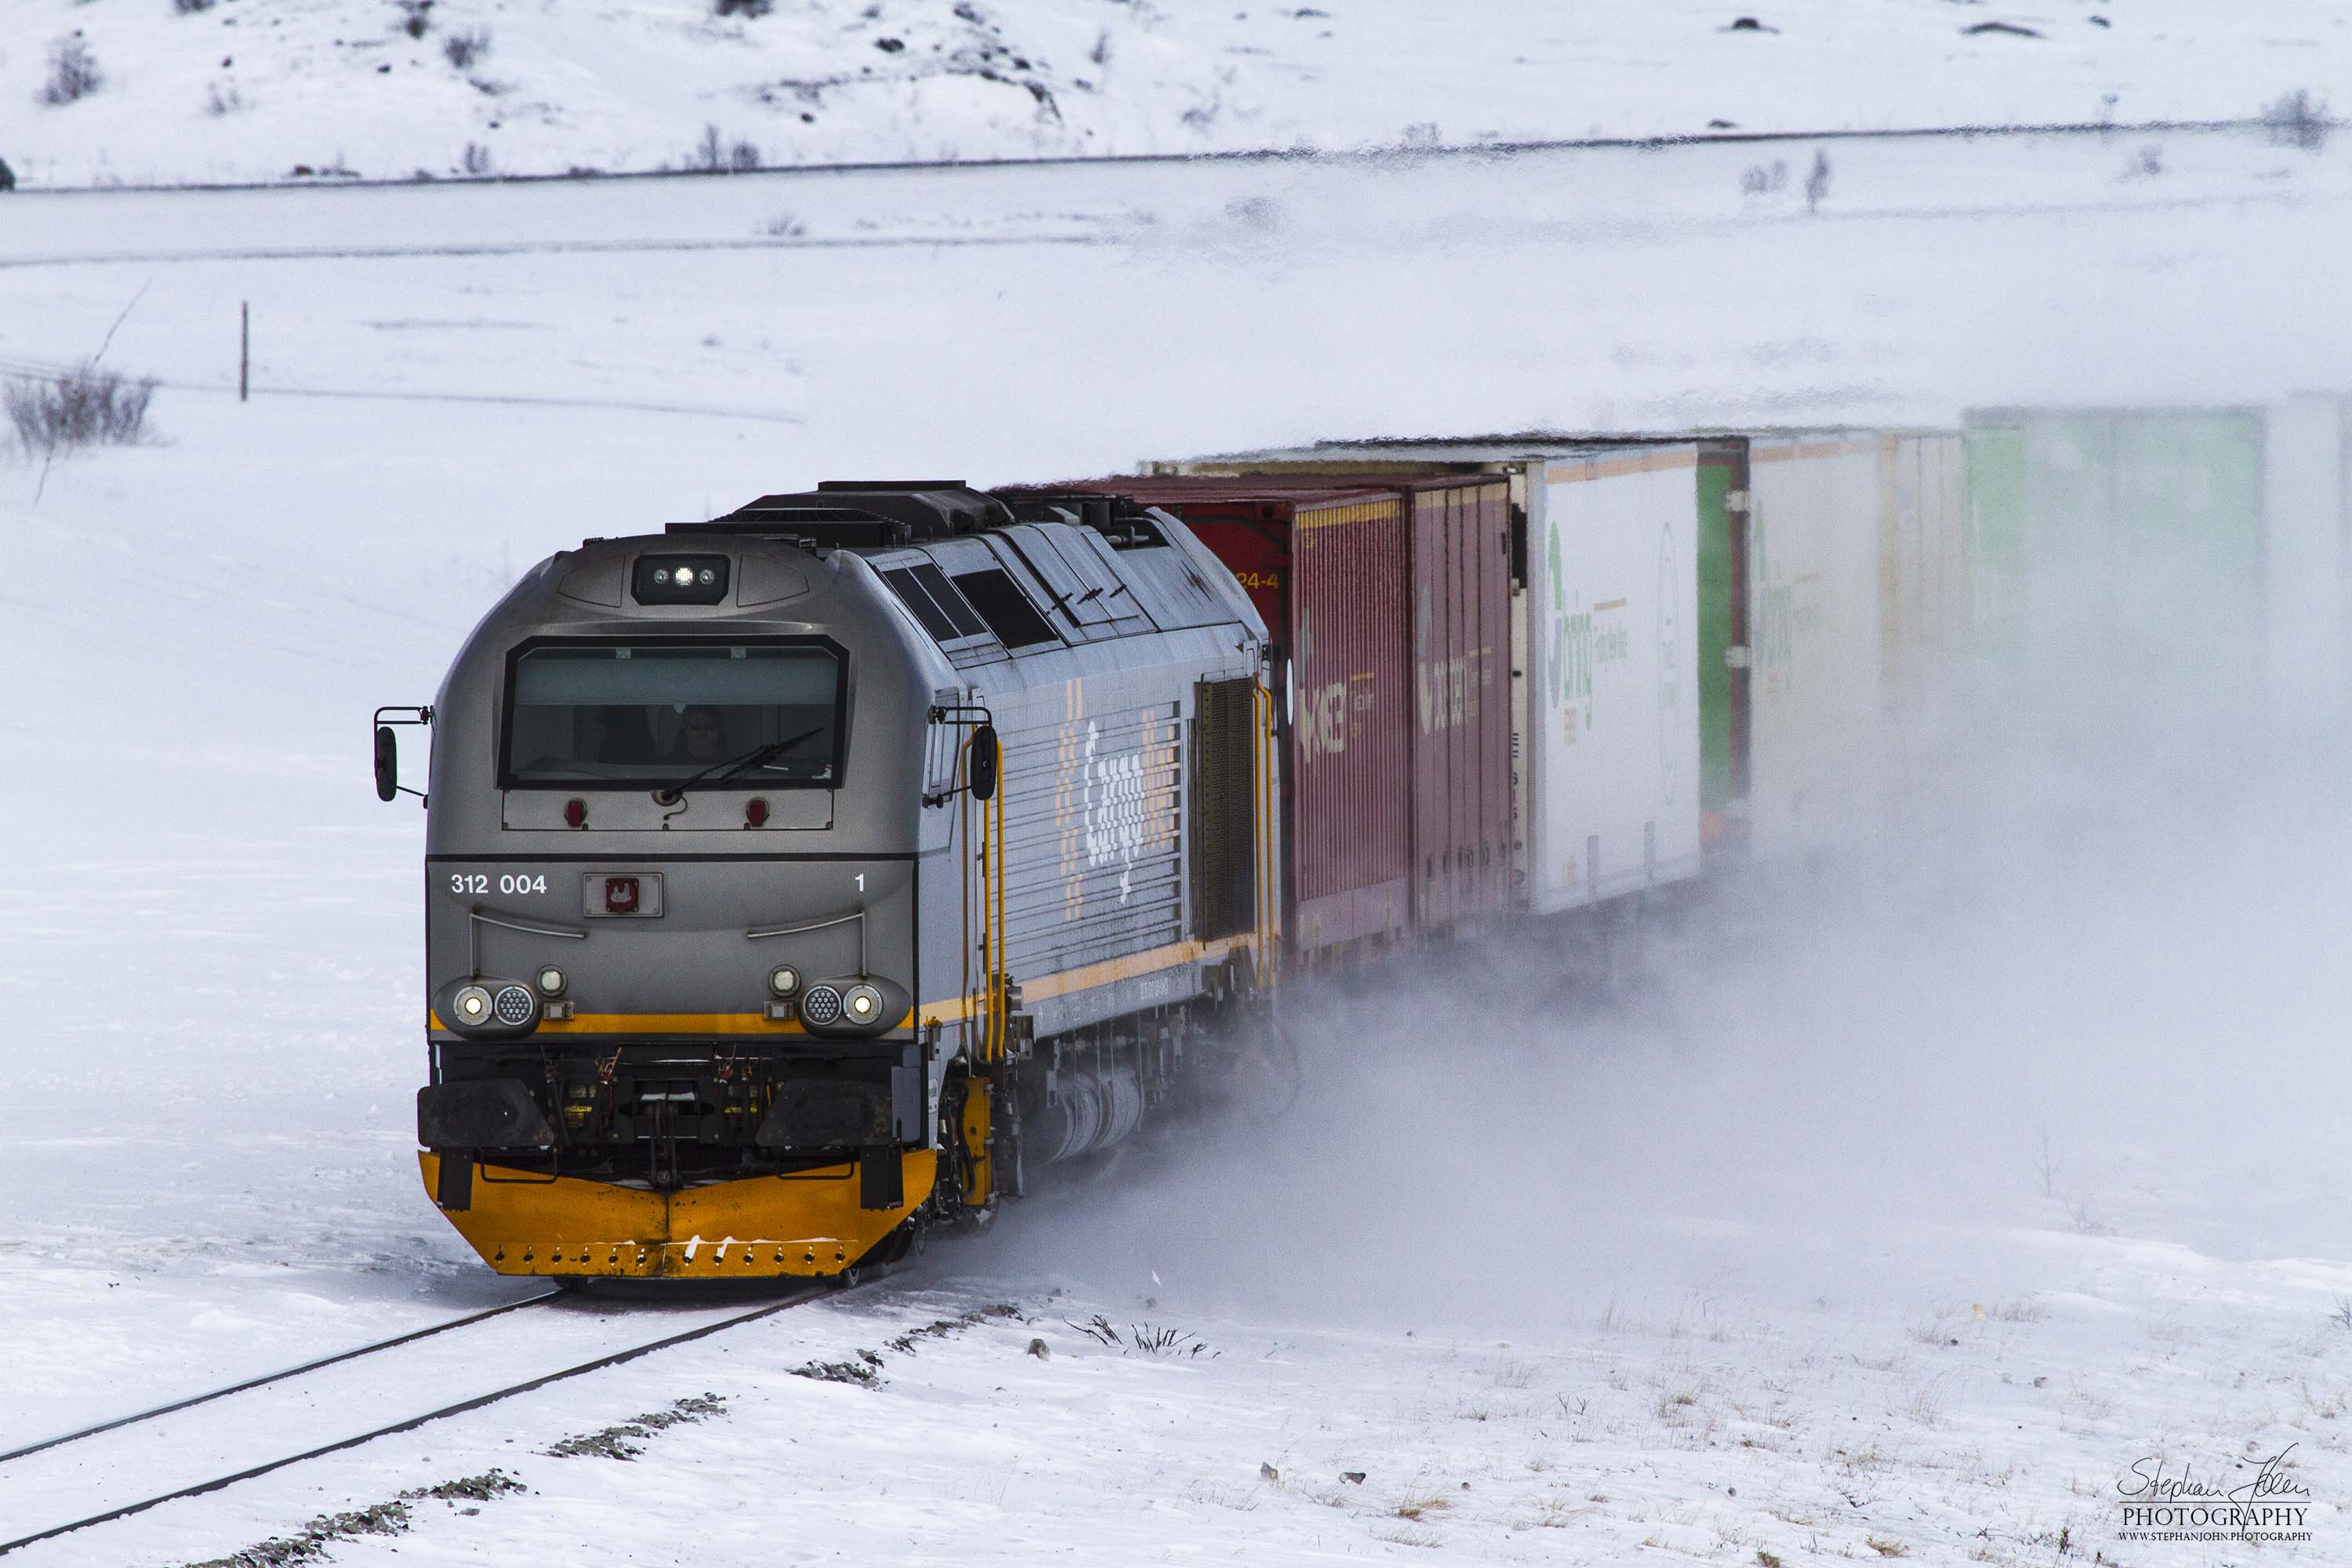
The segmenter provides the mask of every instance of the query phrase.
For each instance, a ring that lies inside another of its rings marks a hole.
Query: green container
[[[1976,647],[1998,662],[2013,663],[2058,651],[2078,657],[2101,653],[2209,668],[2250,656],[2260,635],[2263,599],[2263,417],[2258,409],[2005,409],[1973,411],[1966,418],[1970,602]]]

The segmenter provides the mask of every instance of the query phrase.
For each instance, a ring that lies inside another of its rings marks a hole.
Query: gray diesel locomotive
[[[1136,1128],[1212,1018],[1267,994],[1277,941],[1273,751],[1263,622],[1229,571],[1171,515],[1097,497],[992,496],[953,483],[826,484],[651,536],[588,541],[534,567],[472,632],[432,707],[377,713],[378,793],[400,792],[394,724],[430,726],[426,877],[429,1083],[417,1097],[422,1176],[441,1210],[494,1268],[510,1275],[713,1277],[835,1275],[899,1255],[922,1225],[985,1217],[1032,1165],[1099,1148]]]

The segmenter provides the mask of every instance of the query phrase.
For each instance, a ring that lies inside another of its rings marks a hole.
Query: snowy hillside
[[[8,0],[0,12],[0,153],[26,186],[456,175],[1433,143],[1853,128],[2248,117],[2292,90],[2352,102],[2352,17],[2324,0],[2258,0],[2221,7],[2189,0],[2038,0],[2001,6],[1929,0],[1669,1],[1614,7],[1513,0],[1450,8],[1385,0],[1265,5],[1242,0],[657,0],[590,5],[490,0]]]

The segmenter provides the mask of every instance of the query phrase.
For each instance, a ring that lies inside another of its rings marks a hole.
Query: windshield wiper
[[[724,759],[677,783],[661,787],[653,793],[656,804],[669,805],[677,804],[687,790],[703,783],[722,783],[751,768],[763,764],[786,750],[824,732],[830,725],[820,725],[794,736],[763,745],[732,759]]]

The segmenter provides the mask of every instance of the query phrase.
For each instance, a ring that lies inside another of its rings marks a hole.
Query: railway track
[[[814,1286],[753,1308],[599,1311],[588,1307],[551,1307],[562,1292],[530,1298],[10,1449],[0,1458],[0,1555],[273,1473],[769,1317],[827,1292]],[[646,1338],[649,1312],[666,1331]]]

